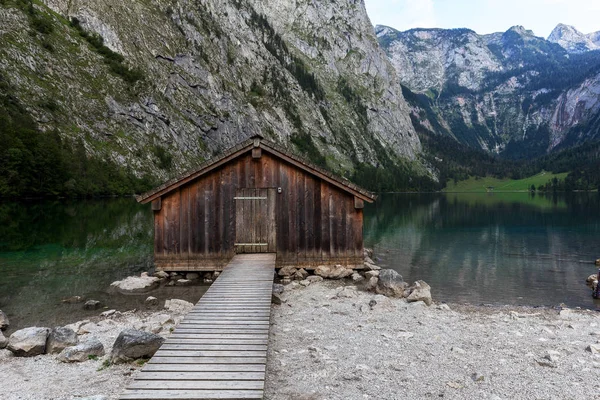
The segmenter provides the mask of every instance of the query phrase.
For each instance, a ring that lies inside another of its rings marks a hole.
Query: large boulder
[[[83,362],[95,357],[102,357],[105,353],[104,346],[97,338],[93,337],[75,346],[67,347],[58,355],[58,360],[62,362]]]
[[[283,277],[287,276],[290,277],[294,275],[296,273],[297,269],[295,266],[288,266],[290,265],[282,267],[278,272],[278,275]]]
[[[5,313],[1,310],[0,311],[0,330],[6,330],[9,326],[9,322],[8,318]]]
[[[194,304],[184,300],[178,299],[172,299],[170,300],[166,300],[164,308],[173,313],[178,314],[185,314],[189,312],[193,308]]]
[[[432,303],[431,288],[427,283],[421,280],[417,280],[412,286],[407,289],[408,295],[406,298],[408,302],[414,302],[423,301],[429,307]]]
[[[154,289],[159,286],[160,282],[160,278],[143,274],[142,276],[138,277],[132,276],[128,277],[123,280],[111,283],[110,288],[113,291],[123,294],[144,293]]]
[[[321,265],[316,268],[314,272],[317,275],[327,279],[340,279],[345,278],[353,274],[353,269],[344,267],[345,266],[339,265]]]
[[[102,305],[100,301],[94,300],[87,300],[84,305],[84,309],[89,310],[96,310],[102,307]]]
[[[399,298],[404,297],[404,292],[407,286],[408,286],[406,282],[404,282],[402,276],[392,269],[382,269],[379,274],[377,285],[375,289],[378,294],[380,294],[391,297],[397,297]]]
[[[7,347],[8,343],[8,338],[6,338],[3,334],[1,330],[0,333],[0,349],[3,349]]]
[[[141,358],[148,358],[152,357],[162,344],[165,339],[158,335],[137,330],[131,329],[126,329],[121,332],[114,343],[111,355],[111,362],[116,363],[129,362]]]
[[[76,332],[72,329],[65,327],[56,327],[51,330],[48,336],[46,344],[46,353],[49,354],[59,353],[68,347],[77,345],[78,339]]]
[[[46,349],[46,344],[50,329],[41,327],[31,327],[15,331],[9,338],[9,342],[7,347],[15,356],[24,357],[36,356],[44,353]]]

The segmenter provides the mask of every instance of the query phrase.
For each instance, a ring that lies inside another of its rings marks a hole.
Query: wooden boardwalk
[[[271,300],[275,260],[275,254],[262,254],[236,255],[188,315],[184,319],[120,397],[121,400],[214,399],[262,399],[264,389]]]

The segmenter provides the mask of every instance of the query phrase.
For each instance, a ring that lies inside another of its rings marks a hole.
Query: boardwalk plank
[[[235,256],[216,281],[155,354],[121,396],[120,400],[160,400],[239,399],[259,399],[263,397],[269,327],[272,285],[275,258],[274,254],[259,255],[247,254]]]
[[[263,364],[146,364],[142,372],[219,372],[265,372],[267,367]]]
[[[213,389],[217,390],[246,389],[264,389],[264,380],[258,380],[251,381],[241,380],[225,380],[201,381],[189,380],[167,381],[152,381],[136,380],[129,385],[129,389],[154,389],[158,390],[173,389]]]
[[[214,372],[201,372],[195,371],[191,372],[187,371],[163,371],[161,372],[141,372],[136,378],[136,380],[146,380],[165,381],[174,380],[178,381],[183,380],[193,381],[202,380],[238,380],[242,381],[247,380],[264,380],[265,376],[265,372],[236,372],[222,371],[217,374]]]
[[[166,357],[154,356],[148,363],[163,364],[266,364],[266,357]]]
[[[227,399],[263,399],[263,390],[221,390],[217,391],[213,390],[128,390],[120,398],[126,400],[142,399],[149,400],[178,400]]]

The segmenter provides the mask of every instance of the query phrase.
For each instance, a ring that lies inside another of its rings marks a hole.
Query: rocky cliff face
[[[417,157],[422,148],[410,121],[408,107],[403,98],[396,72],[378,45],[362,1],[348,0],[339,2],[230,0],[225,1],[205,0],[114,1],[48,0],[28,6],[26,0],[8,0],[0,3],[1,36],[3,44],[0,48],[0,75],[14,88],[16,96],[45,130],[57,129],[63,137],[83,139],[87,152],[111,159],[139,173],[148,172],[163,178],[190,167],[228,146],[258,133],[302,153],[315,161],[345,175],[359,163],[377,164],[381,159],[408,160],[419,168]]]
[[[435,133],[443,133],[453,136],[463,143],[511,158],[530,158],[544,154],[556,148],[595,139],[598,135],[596,120],[600,110],[598,87],[600,83],[600,54],[593,52],[570,54],[559,45],[538,37],[522,27],[516,26],[503,33],[479,35],[469,30],[416,29],[405,32],[398,32],[388,27],[376,27],[378,39],[397,71],[403,85],[419,95],[411,96],[412,113],[419,125]]]
[[[548,38],[548,41],[558,44],[570,53],[580,53],[588,51],[600,49],[600,43],[599,39],[600,32],[596,32],[585,35],[572,26],[563,24],[558,24],[551,33]]]

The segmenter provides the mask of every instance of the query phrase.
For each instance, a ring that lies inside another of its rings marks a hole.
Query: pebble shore
[[[421,302],[408,303],[403,299],[393,299],[347,286],[348,281],[322,281],[307,286],[288,285],[281,295],[282,305],[273,305],[265,395],[265,399],[275,400],[392,399],[418,399],[437,398],[460,399],[596,399],[595,385],[600,369],[600,314],[593,311],[583,311],[435,304],[428,306]],[[5,400],[69,400],[74,399],[115,400],[141,367],[135,363],[104,367],[104,358],[73,364],[60,363],[53,354],[28,358],[15,357],[7,350],[0,350],[1,398]],[[164,311],[150,313],[137,311],[96,318],[84,324],[73,324],[78,329],[83,327],[105,344],[108,353],[118,334],[124,328],[151,326]]]

